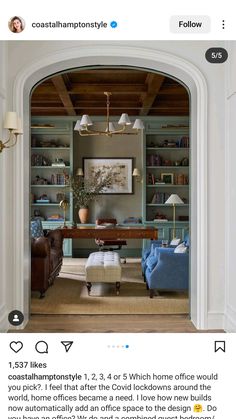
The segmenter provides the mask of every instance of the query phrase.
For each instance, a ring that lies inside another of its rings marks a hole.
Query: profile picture
[[[25,23],[23,19],[22,18],[18,16],[15,16],[11,18],[8,23],[8,26],[11,32],[15,33],[19,33],[23,31],[25,27]]]

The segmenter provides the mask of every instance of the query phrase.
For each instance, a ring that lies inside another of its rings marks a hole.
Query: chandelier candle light
[[[176,234],[175,219],[176,218],[175,209],[176,204],[184,204],[184,203],[180,197],[176,194],[171,194],[169,198],[165,201],[165,204],[172,204],[173,206],[173,237],[171,238],[175,239],[176,238]]]
[[[132,128],[135,132],[126,132],[126,127],[132,124],[127,113],[122,113],[122,114],[117,124],[123,127],[119,129],[115,129],[114,124],[110,120],[110,96],[113,94],[110,92],[104,92],[107,98],[107,104],[106,127],[105,131],[98,131],[89,128],[94,124],[89,116],[90,115],[83,115],[81,119],[76,122],[74,129],[76,131],[78,131],[81,136],[104,136],[112,137],[112,135],[123,135],[121,134],[131,135],[138,134],[138,132],[144,129],[144,125],[141,119],[136,119]]]
[[[8,132],[8,137],[5,141],[0,140],[0,153],[2,152],[4,148],[8,148],[12,147],[16,144],[18,136],[23,134],[21,119],[18,116],[16,112],[7,112],[5,118],[3,126],[4,129],[8,129],[9,133]]]

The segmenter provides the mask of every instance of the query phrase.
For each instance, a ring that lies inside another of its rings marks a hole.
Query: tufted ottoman
[[[111,251],[104,252],[100,251],[96,252],[90,254],[87,261],[85,266],[86,278],[86,283],[88,291],[88,295],[90,293],[93,282],[99,282],[116,283],[116,294],[119,295],[121,275],[121,264],[119,255],[115,252]]]

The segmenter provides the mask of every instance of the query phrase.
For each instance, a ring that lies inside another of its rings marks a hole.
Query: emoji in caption
[[[203,410],[202,405],[200,404],[195,404],[193,410],[195,412],[202,412]]]

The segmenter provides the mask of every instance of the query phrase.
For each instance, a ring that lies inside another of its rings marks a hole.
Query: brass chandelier
[[[127,113],[122,113],[122,114],[117,124],[122,127],[116,130],[114,124],[110,120],[110,96],[113,94],[110,92],[104,92],[107,98],[106,107],[107,111],[106,120],[106,127],[105,131],[98,130],[94,130],[90,128],[93,124],[93,123],[89,115],[83,115],[81,119],[76,122],[74,129],[76,131],[78,131],[81,136],[106,136],[111,137],[114,135],[135,135],[139,132],[144,129],[144,125],[141,119],[136,119],[132,127],[134,131],[130,132],[126,132],[126,128],[132,124]]]

